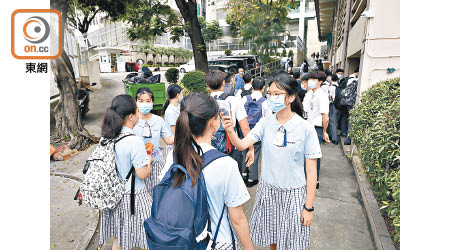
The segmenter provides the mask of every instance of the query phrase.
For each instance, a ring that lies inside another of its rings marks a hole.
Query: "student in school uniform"
[[[99,244],[103,244],[108,238],[114,237],[112,249],[116,250],[120,249],[129,250],[136,247],[139,248],[148,249],[143,222],[151,215],[151,198],[145,186],[144,179],[148,177],[151,171],[152,156],[147,154],[142,139],[137,136],[127,136],[115,144],[115,161],[119,176],[123,180],[134,166],[136,176],[135,179],[134,213],[132,216],[130,207],[131,191],[131,180],[126,183],[126,190],[119,204],[113,209],[103,209],[100,224]],[[133,134],[133,128],[138,121],[139,117],[135,100],[129,95],[119,95],[114,98],[111,105],[107,110],[104,117],[102,128],[102,138],[115,139],[121,134]]]
[[[243,99],[244,96],[249,95],[251,94],[253,89],[252,86],[252,76],[248,72],[243,75],[244,86],[240,89],[238,89],[235,95],[238,99]]]
[[[251,235],[255,245],[260,246],[270,246],[270,250],[303,250],[308,248],[310,243],[310,227],[313,221],[313,206],[316,188],[315,188],[317,176],[316,165],[316,159],[321,157],[321,151],[317,135],[313,126],[302,118],[302,106],[297,95],[298,87],[297,81],[291,77],[282,75],[271,81],[267,95],[269,106],[277,114],[262,118],[244,139],[240,139],[233,130],[231,117],[227,116],[222,117],[223,124],[233,144],[240,150],[244,149],[257,142],[262,141],[262,159],[261,180],[256,192],[255,203],[250,222]],[[306,179],[304,164],[306,160]]]
[[[233,118],[233,125],[236,130],[236,123],[238,122],[243,135],[246,136],[250,130],[249,125],[247,118],[247,114],[243,104],[240,99],[239,99],[234,96],[224,93],[224,86],[225,82],[223,73],[218,70],[213,70],[206,73],[205,80],[207,87],[210,91],[211,96],[218,101],[227,101],[231,107],[230,111]],[[227,139],[225,132],[219,131],[219,133],[215,133],[212,145],[220,151],[232,155],[230,156],[238,162],[239,169],[241,170],[246,161],[249,166],[254,160],[254,151],[253,146],[249,148],[249,152],[246,156],[246,159],[243,159],[243,155],[241,151],[231,149],[231,152],[223,150],[224,146],[223,145]]]
[[[337,127],[338,119],[340,115],[340,110],[336,108],[334,104],[336,89],[338,87],[338,83],[339,77],[335,74],[334,73],[331,77],[330,81],[331,83],[329,89],[329,98],[330,102],[329,115],[330,122],[329,123],[330,138],[332,143],[336,145],[338,144],[338,140],[339,138],[337,132]]]
[[[241,249],[240,242],[244,250],[253,250],[253,244],[251,240],[248,222],[241,206],[251,198],[241,177],[238,169],[237,162],[228,156],[222,157],[213,161],[206,167],[202,170],[198,168],[201,166],[201,155],[211,150],[216,150],[211,144],[212,137],[218,129],[220,125],[220,120],[218,112],[218,106],[215,100],[211,96],[201,93],[194,93],[185,97],[181,104],[181,112],[176,124],[174,154],[167,157],[165,170],[169,169],[172,164],[174,156],[177,160],[177,163],[185,167],[192,180],[197,180],[201,170],[204,176],[208,195],[208,209],[211,220],[211,230],[213,234],[216,232],[218,222],[225,204],[226,208],[219,229],[215,249],[220,250],[232,250],[235,243],[236,249]],[[180,172],[176,178],[175,183],[178,181],[183,181],[184,174]]]
[[[308,86],[311,90],[310,98],[304,100],[305,111],[307,114],[307,120],[310,124],[314,126],[320,143],[326,142],[330,142],[329,137],[327,131],[329,120],[329,101],[328,94],[324,92],[320,86],[326,78],[325,72],[316,71],[308,74]],[[317,189],[319,188],[320,166],[320,159],[317,159]]]
[[[263,92],[265,88],[265,81],[263,77],[256,77],[252,82],[252,91],[251,95],[242,97],[242,101],[244,102],[244,106],[246,107],[247,115],[250,116],[248,108],[249,108],[248,102],[251,100],[254,102],[262,101],[261,106],[261,116],[259,119],[272,115],[272,112],[266,99],[263,95]],[[246,180],[247,187],[253,187],[259,183],[258,174],[258,169],[259,159],[261,148],[261,144],[262,143],[258,142],[253,145],[254,147],[254,161],[249,168],[242,166],[242,168],[247,168],[248,171],[245,171],[245,169],[241,169],[242,174],[244,177],[244,181]],[[248,117],[249,123],[250,129],[259,121],[254,117]],[[245,150],[243,156],[244,160],[246,158],[247,150]],[[248,174],[248,179],[246,178]]]
[[[167,126],[172,130],[173,134],[175,134],[175,130],[176,120],[177,120],[180,113],[180,103],[183,98],[182,87],[177,84],[171,84],[167,89],[167,98],[163,108],[163,112],[165,121]]]
[[[144,143],[152,143],[154,147],[152,154],[154,161],[152,165],[152,171],[149,177],[145,179],[146,185],[151,198],[153,196],[153,187],[159,183],[159,176],[164,165],[163,149],[159,146],[161,137],[167,145],[172,145],[174,142],[174,137],[171,129],[166,124],[163,118],[151,113],[153,109],[154,95],[150,89],[146,87],[142,87],[137,90],[136,97],[137,106],[139,111],[139,120],[133,130],[135,134],[143,139]]]
[[[175,129],[176,121],[178,118],[180,111],[180,103],[183,97],[182,88],[177,84],[171,84],[167,89],[167,98],[165,103],[163,107],[163,113],[165,122],[167,127],[171,129],[173,134],[175,134]],[[173,149],[173,145],[167,145],[166,150],[166,155],[170,154],[170,153]]]

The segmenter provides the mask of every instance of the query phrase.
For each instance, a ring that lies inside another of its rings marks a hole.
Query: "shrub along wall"
[[[380,207],[381,212],[390,224],[390,227],[394,229],[393,238],[397,248],[399,248],[400,240],[400,78],[395,78],[379,82],[364,92],[362,94],[359,106],[352,110],[350,117],[351,128],[350,135],[356,146],[361,156],[362,163]]]

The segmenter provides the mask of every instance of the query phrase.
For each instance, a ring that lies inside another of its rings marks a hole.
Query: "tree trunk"
[[[72,65],[65,51],[64,50],[59,58],[51,60],[51,68],[59,91],[60,97],[59,101],[54,111],[56,123],[54,138],[60,140],[68,137],[70,140],[68,146],[73,149],[84,150],[92,143],[98,142],[98,138],[91,136],[81,123],[81,115],[79,109],[77,95],[77,87]],[[51,0],[51,8],[59,10],[62,14],[62,28],[63,45],[64,43],[64,28],[66,24],[68,8],[68,2],[65,1]]]
[[[93,136],[85,129],[81,123],[81,115],[79,109],[77,95],[77,87],[71,63],[65,51],[64,50],[60,58],[51,60],[51,67],[59,90],[60,96],[59,102],[55,108],[56,131],[54,137],[59,138],[64,138],[69,137],[70,139],[68,146],[73,149],[84,150],[92,143],[98,142],[98,138]]]
[[[175,0],[178,7],[181,13],[186,24],[189,23],[188,34],[191,40],[193,50],[195,65],[196,70],[200,70],[204,72],[208,72],[208,62],[205,42],[203,36],[201,32],[201,27],[198,20],[197,13],[197,4],[195,0],[191,0],[187,1],[183,0]]]

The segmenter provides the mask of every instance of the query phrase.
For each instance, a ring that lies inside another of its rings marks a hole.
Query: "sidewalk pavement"
[[[97,226],[99,216],[98,210],[89,208],[83,205],[78,207],[78,203],[72,199],[79,187],[79,181],[83,178],[82,171],[85,161],[96,147],[92,146],[88,149],[81,152],[69,160],[63,161],[51,161],[50,164],[50,197],[50,241],[51,249],[62,250],[74,250],[78,249],[83,250],[87,247]]]

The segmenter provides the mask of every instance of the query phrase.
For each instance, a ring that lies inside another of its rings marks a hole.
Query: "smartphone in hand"
[[[219,108],[219,114],[224,113],[224,116],[230,116],[230,114],[231,106],[229,102],[225,100],[217,100],[217,101]]]

